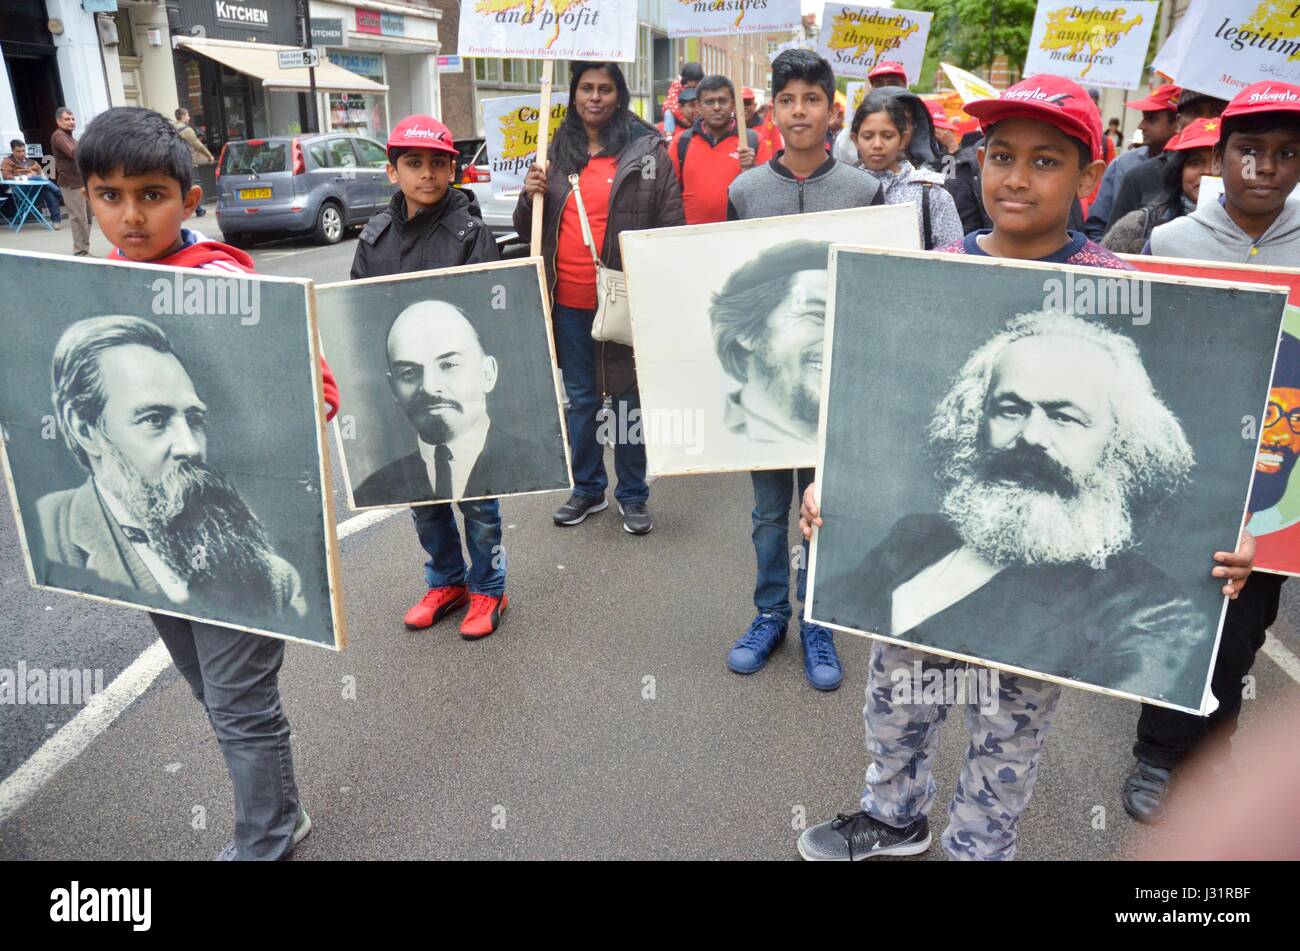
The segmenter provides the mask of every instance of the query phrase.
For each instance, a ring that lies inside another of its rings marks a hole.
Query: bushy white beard
[[[1128,508],[1124,474],[1118,465],[1104,461],[1080,485],[1076,495],[1068,499],[1052,492],[999,482],[989,482],[968,471],[959,474],[942,501],[941,512],[951,521],[965,543],[987,559],[999,565],[1022,565],[1089,563],[1119,553],[1132,545],[1132,519]]]

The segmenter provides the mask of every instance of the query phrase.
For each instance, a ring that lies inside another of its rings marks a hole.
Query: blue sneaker
[[[831,691],[839,688],[843,675],[842,668],[833,644],[832,632],[824,626],[808,622],[802,620],[800,628],[800,637],[803,648],[805,672],[811,685],[818,690]]]
[[[741,674],[752,674],[763,668],[771,654],[784,638],[789,621],[775,615],[764,612],[756,617],[745,634],[734,644],[727,656],[727,666],[734,672]]]

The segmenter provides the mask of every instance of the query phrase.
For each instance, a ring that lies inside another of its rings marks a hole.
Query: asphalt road
[[[847,675],[840,691],[821,695],[806,685],[794,631],[763,672],[745,679],[724,668],[725,651],[751,619],[750,481],[743,475],[667,478],[653,485],[654,533],[639,539],[625,534],[613,508],[574,529],[558,529],[549,520],[561,493],[503,500],[511,605],[499,633],[479,643],[463,642],[451,623],[418,635],[403,630],[401,615],[422,593],[421,553],[405,512],[366,527],[341,541],[350,644],[342,654],[290,644],[280,682],[293,727],[297,779],[316,828],[297,858],[793,858],[797,825],[855,809],[865,765],[861,710],[869,642],[849,635],[836,636]],[[209,726],[179,675],[169,667],[139,699],[0,827],[0,859],[208,859],[227,842],[234,826],[228,780]],[[1118,794],[1128,768],[1137,704],[1068,689],[1047,749],[1033,801],[1021,825],[1021,858],[1104,859],[1130,856],[1152,838],[1124,815]],[[143,613],[29,589],[8,503],[0,508],[0,667],[101,667],[107,685],[156,639]],[[0,706],[0,782],[79,711],[73,706]],[[254,251],[260,271],[325,281],[345,279],[353,248],[350,240],[330,249],[283,242]],[[1255,666],[1257,698],[1247,702],[1238,746],[1251,748],[1254,725],[1271,709],[1300,702],[1300,683],[1263,654]],[[939,804],[947,804],[967,740],[959,715],[945,727],[937,769]],[[1300,654],[1300,586],[1292,583],[1273,635],[1293,654]],[[335,467],[337,517],[345,523],[349,514]],[[943,858],[937,843],[925,858]],[[931,814],[942,827],[944,805]]]

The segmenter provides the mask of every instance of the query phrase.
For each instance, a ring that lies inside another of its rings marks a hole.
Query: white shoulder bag
[[[624,272],[603,266],[595,246],[579,185],[579,176],[571,173],[569,180],[577,206],[584,242],[591,251],[596,272],[597,307],[591,331],[592,339],[632,346],[631,320]]]

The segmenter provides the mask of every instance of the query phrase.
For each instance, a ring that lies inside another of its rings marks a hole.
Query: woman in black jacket
[[[575,525],[608,506],[604,495],[608,482],[599,435],[603,428],[615,442],[616,494],[626,532],[645,535],[653,527],[647,506],[646,463],[633,358],[630,347],[592,340],[591,330],[596,308],[596,276],[591,251],[585,244],[569,175],[576,175],[601,263],[621,270],[620,232],[685,224],[680,195],[666,146],[656,129],[629,111],[630,92],[617,64],[577,62],[572,65],[568,113],[554,139],[545,171],[535,163],[530,169],[514,215],[514,224],[521,236],[531,233],[533,195],[544,194],[542,247],[551,297],[556,350],[569,402],[567,418],[575,487],[573,495],[553,516],[557,525]],[[612,415],[601,408],[609,400]]]

